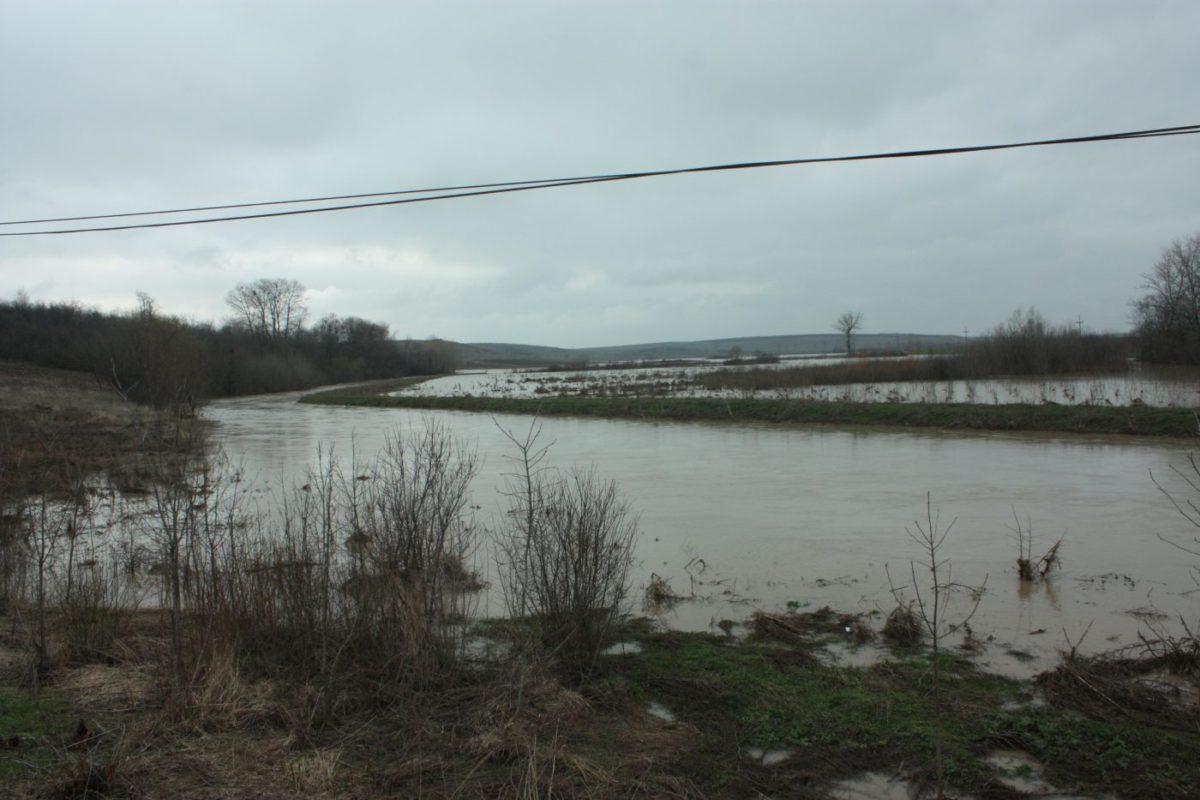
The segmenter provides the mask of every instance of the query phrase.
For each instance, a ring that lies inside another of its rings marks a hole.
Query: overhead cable
[[[57,235],[180,226],[291,216],[399,205],[656,177],[818,164],[941,156],[1028,148],[1200,134],[1200,124],[1102,134],[995,144],[907,150],[836,156],[810,157],[763,161],[734,162],[701,166],[546,179],[467,184],[463,185],[302,198],[131,212],[10,221],[0,221],[1,226],[27,225],[166,215],[385,197],[395,198],[367,202],[228,215],[195,219],[190,218],[88,227],[0,232],[0,236],[24,236]]]

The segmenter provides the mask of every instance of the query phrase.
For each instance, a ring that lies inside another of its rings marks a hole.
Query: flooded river
[[[1057,650],[1092,626],[1082,649],[1099,650],[1134,644],[1149,621],[1170,627],[1182,612],[1192,622],[1200,615],[1200,595],[1188,572],[1199,561],[1159,541],[1157,533],[1190,540],[1194,533],[1153,485],[1150,472],[1183,498],[1187,487],[1171,470],[1188,466],[1185,445],[1151,440],[738,425],[686,424],[552,418],[543,421],[543,443],[554,442],[549,459],[555,466],[594,465],[602,477],[615,479],[640,519],[632,610],[639,610],[643,588],[655,574],[691,600],[657,611],[666,624],[683,629],[716,630],[722,620],[744,621],[753,611],[832,606],[838,610],[887,613],[894,606],[884,565],[898,586],[910,583],[909,561],[921,555],[905,531],[924,518],[927,491],[945,526],[954,520],[942,554],[952,566],[955,582],[988,587],[971,626],[979,640],[993,637],[982,658],[995,669],[1020,676],[1045,668]],[[523,434],[531,418],[461,413],[298,405],[294,395],[226,400],[209,405],[205,415],[219,423],[217,437],[249,477],[277,490],[300,479],[321,446],[348,460],[353,449],[361,459],[373,456],[388,432],[436,421],[477,449],[482,469],[472,488],[478,523],[494,529],[501,521],[504,498],[498,493],[511,449],[496,424]],[[1045,584],[1022,585],[1017,578],[1014,506],[1023,526],[1032,523],[1035,558],[1062,536],[1062,570]],[[495,588],[479,601],[481,614],[503,613]],[[480,554],[480,570],[487,574],[487,547]]]

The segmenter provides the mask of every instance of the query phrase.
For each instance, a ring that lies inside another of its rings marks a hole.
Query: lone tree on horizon
[[[846,340],[846,349],[847,355],[853,355],[852,340],[853,333],[861,326],[863,316],[861,312],[855,312],[847,311],[840,316],[833,325],[834,329],[843,334]]]

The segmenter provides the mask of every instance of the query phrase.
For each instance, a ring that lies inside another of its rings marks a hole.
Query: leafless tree
[[[833,328],[844,335],[846,340],[846,350],[848,355],[853,355],[852,338],[853,334],[861,327],[863,316],[861,312],[857,312],[847,311],[839,316],[835,322]]]
[[[304,300],[305,287],[296,280],[280,278],[265,279],[239,284],[226,296],[226,302],[239,322],[251,331],[271,341],[282,341],[295,336],[301,329],[309,311]]]
[[[1200,234],[1175,241],[1166,248],[1150,273],[1144,275],[1142,287],[1147,293],[1133,303],[1133,319],[1143,342],[1144,355],[1156,360],[1194,360],[1200,353]]]
[[[924,633],[930,636],[932,647],[932,694],[937,722],[932,729],[935,751],[936,798],[946,797],[943,752],[941,669],[942,641],[950,632],[961,629],[969,630],[969,622],[974,617],[986,588],[987,575],[979,586],[970,586],[953,581],[949,562],[940,554],[946,539],[957,519],[943,526],[940,511],[933,510],[931,494],[927,492],[925,521],[914,520],[914,529],[906,528],[906,533],[919,546],[922,556],[920,572],[915,561],[910,561],[911,583],[909,587],[897,587],[892,580],[890,572],[885,564],[890,591],[899,607],[912,608],[913,601],[905,601],[904,589],[909,588],[915,600],[915,615]],[[951,623],[948,617],[951,595],[956,592],[967,592],[970,603],[957,623]]]

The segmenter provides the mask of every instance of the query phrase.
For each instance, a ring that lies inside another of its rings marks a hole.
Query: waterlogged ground
[[[750,391],[705,388],[693,380],[700,373],[732,369],[716,361],[699,361],[671,367],[652,366],[630,369],[562,371],[493,370],[463,373],[438,378],[398,391],[396,395],[525,398],[553,396],[582,396],[759,397],[850,402],[1036,404],[1120,406],[1137,405],[1188,408],[1200,405],[1200,383],[1146,373],[1099,377],[1067,377],[1046,379],[1005,379],[863,383]],[[843,357],[785,360],[775,365],[751,365],[739,369],[787,368],[802,365],[831,365],[848,361]]]
[[[952,526],[942,553],[957,583],[987,587],[971,627],[983,650],[977,658],[990,669],[1017,676],[1029,676],[1054,664],[1058,651],[1087,633],[1081,649],[1095,652],[1133,644],[1152,626],[1171,628],[1181,614],[1194,621],[1200,602],[1188,570],[1196,561],[1159,540],[1159,535],[1182,538],[1193,534],[1150,479],[1151,472],[1171,491],[1186,499],[1190,489],[1172,470],[1188,467],[1185,447],[1148,440],[1027,435],[918,433],[659,423],[553,418],[543,420],[542,442],[553,443],[550,461],[561,468],[595,464],[602,476],[615,479],[641,521],[634,576],[639,595],[657,577],[681,600],[642,608],[673,629],[739,633],[739,624],[756,611],[813,610],[825,606],[869,614],[876,628],[894,605],[891,587],[911,598],[911,562],[921,554],[906,532],[926,523],[926,492],[930,493],[940,530]],[[346,460],[372,458],[390,431],[433,423],[445,425],[476,450],[481,466],[471,501],[478,523],[492,531],[504,523],[502,487],[512,451],[499,427],[523,433],[532,422],[526,417],[302,405],[278,396],[221,401],[207,410],[226,451],[267,494],[299,481],[320,447]],[[1062,568],[1041,584],[1022,584],[1016,576],[1017,538],[1014,508],[1022,527],[1033,529],[1035,557],[1062,537]],[[478,612],[488,617],[504,614],[485,538],[477,565],[494,586],[480,596]],[[845,646],[843,657],[869,663],[872,650]],[[965,612],[970,594],[959,592],[950,616]]]

